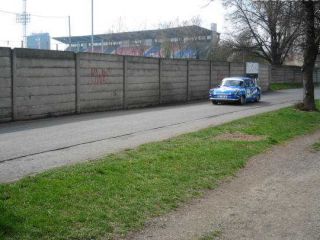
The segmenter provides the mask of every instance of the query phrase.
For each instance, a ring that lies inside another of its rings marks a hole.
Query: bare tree
[[[307,1],[303,0],[302,5],[304,12],[304,36],[305,40],[304,49],[303,77],[304,92],[303,105],[302,110],[312,111],[316,110],[316,107],[314,95],[314,91],[313,74],[315,63],[319,50],[320,35],[319,28],[319,24],[320,16],[319,12],[320,10],[318,1]]]
[[[191,28],[185,28],[186,33],[184,34],[188,36],[188,38],[185,42],[185,48],[192,49],[195,55],[195,58],[199,59],[201,57],[208,57],[210,50],[213,45],[212,41],[210,40],[207,41],[203,39],[198,39],[204,36],[199,36],[199,32],[195,31],[195,29]],[[185,26],[194,26],[198,27],[201,26],[202,20],[199,16],[196,16],[191,19],[185,23]]]
[[[212,61],[219,62],[225,62],[229,61],[233,53],[233,51],[229,46],[228,42],[223,40],[214,48],[212,48],[208,54],[208,59]]]
[[[210,54],[209,59],[215,61],[246,62],[248,61],[261,62],[265,63],[266,61],[257,54],[258,48],[254,41],[251,37],[250,31],[247,30],[236,35],[227,35],[224,39],[219,42],[218,46],[214,48]]]
[[[301,23],[302,18],[298,16],[302,13],[299,9],[299,4],[295,2],[278,0],[268,1],[235,0],[225,0],[224,3],[232,11],[229,16],[230,20],[235,25],[235,30],[241,32],[246,31],[250,33],[250,37],[253,39],[256,46],[255,53],[270,63],[276,65],[281,65],[285,60],[299,35],[300,35]]]

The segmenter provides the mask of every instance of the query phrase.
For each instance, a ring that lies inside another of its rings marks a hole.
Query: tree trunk
[[[303,4],[306,15],[305,18],[305,39],[306,39],[304,51],[303,77],[304,96],[303,99],[303,109],[307,111],[312,111],[316,110],[314,95],[314,91],[313,74],[315,63],[318,52],[318,44],[316,40],[315,19],[315,9],[313,1],[303,1]]]
[[[303,73],[303,82],[304,92],[303,105],[303,109],[307,111],[315,111],[316,109],[314,94],[313,72],[314,67],[310,66],[312,67],[306,67]]]

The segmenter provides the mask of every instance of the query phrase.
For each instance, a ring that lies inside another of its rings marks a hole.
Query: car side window
[[[249,81],[247,80],[244,81],[244,86],[247,87],[249,87]]]

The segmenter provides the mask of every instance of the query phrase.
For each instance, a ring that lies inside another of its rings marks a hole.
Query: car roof
[[[237,80],[242,81],[247,80],[251,80],[251,78],[247,77],[228,77],[223,79],[224,80]]]

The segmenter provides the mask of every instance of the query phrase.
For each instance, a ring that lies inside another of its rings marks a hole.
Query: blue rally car
[[[256,81],[250,78],[246,77],[231,77],[223,79],[221,85],[217,88],[210,89],[209,94],[210,99],[214,105],[223,102],[237,102],[241,104],[244,104],[248,102],[259,102],[261,97],[261,88],[257,85]]]

